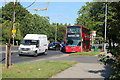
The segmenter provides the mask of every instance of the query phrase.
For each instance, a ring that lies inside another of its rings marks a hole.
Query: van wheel
[[[24,56],[21,54],[19,54],[19,56]]]
[[[39,56],[38,55],[36,50],[34,56],[35,57]]]
[[[47,50],[44,50],[46,51],[42,54],[47,55]]]
[[[37,57],[37,54],[34,54],[34,57]]]

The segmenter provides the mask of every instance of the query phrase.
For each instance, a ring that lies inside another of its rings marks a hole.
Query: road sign
[[[92,31],[92,35],[95,36],[96,36],[96,31]]]
[[[16,33],[16,32],[15,28],[13,31],[12,29],[12,33]]]

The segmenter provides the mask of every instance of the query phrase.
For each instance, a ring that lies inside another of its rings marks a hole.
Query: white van
[[[44,53],[46,56],[48,48],[48,43],[47,36],[42,34],[27,34],[24,38],[22,42],[22,44],[20,44],[18,51],[19,49],[19,56],[24,55],[32,55],[37,56],[39,54]]]

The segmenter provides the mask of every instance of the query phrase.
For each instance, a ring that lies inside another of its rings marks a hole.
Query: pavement
[[[109,65],[105,65],[98,61],[98,56],[96,59],[95,57],[97,56],[86,56],[86,57],[90,57],[85,59],[89,59],[87,60],[84,59],[84,61],[81,61],[79,58],[80,62],[79,60],[78,63],[67,69],[51,77],[49,80],[59,79],[62,80],[60,79],[65,80],[71,80],[69,79],[73,80],[71,79],[76,80],[104,80],[108,79],[111,74],[112,74],[112,70]],[[78,57],[81,58],[84,56],[75,56],[76,59]],[[64,59],[66,59],[65,56]],[[73,57],[72,55],[71,57]],[[85,58],[85,55],[84,57]]]
[[[73,66],[62,72],[61,72],[54,76],[51,77],[54,78],[100,78],[104,80],[104,78],[108,78],[110,74],[111,71],[108,65],[104,66],[103,64],[95,63],[80,63],[76,64]]]

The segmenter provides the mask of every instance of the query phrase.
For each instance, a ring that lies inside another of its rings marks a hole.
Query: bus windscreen
[[[67,39],[66,41],[66,45],[69,46],[80,46],[81,44],[81,43],[80,39]]]

